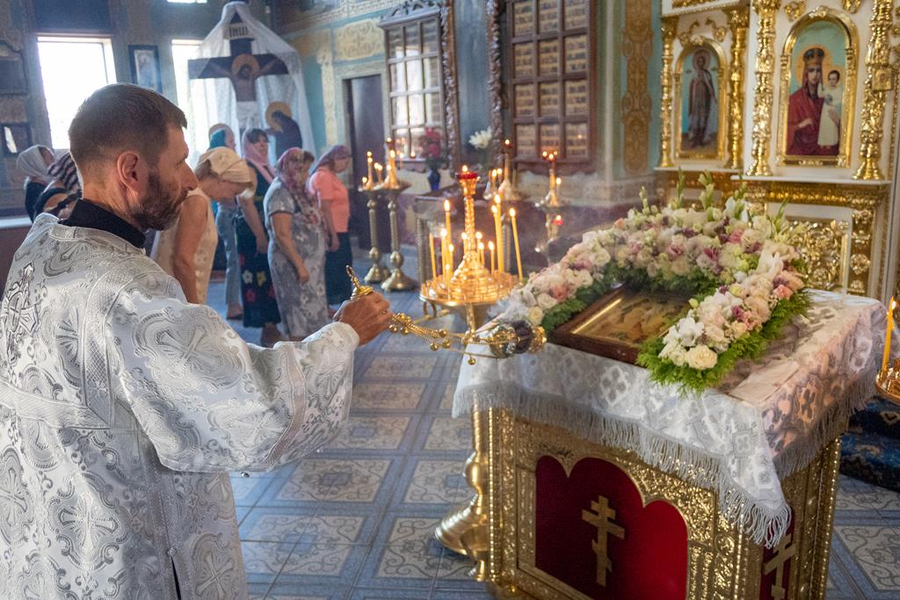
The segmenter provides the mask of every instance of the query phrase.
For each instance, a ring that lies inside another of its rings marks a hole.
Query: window
[[[189,98],[189,88],[191,82],[188,77],[188,60],[195,58],[201,42],[200,40],[177,39],[172,41],[172,53],[176,84],[177,104],[185,113],[188,123],[186,138],[193,158],[197,153],[205,151],[208,145],[208,131],[210,124],[208,114],[204,111],[194,111],[193,107],[199,105],[196,101]],[[190,88],[191,95],[206,94],[206,87],[202,85],[195,85]]]
[[[397,143],[397,151],[408,156],[421,155],[425,128],[435,128],[441,132],[442,139],[446,140],[443,114],[441,36],[438,14],[432,14],[421,19],[386,26],[387,53],[387,65],[390,84],[391,134]]]
[[[68,128],[80,104],[94,91],[116,81],[111,44],[109,38],[84,38],[38,37],[38,48],[41,72],[51,131],[51,142],[54,148],[69,148]]]
[[[586,165],[590,163],[592,122],[593,52],[592,3],[587,0],[515,0],[509,11],[508,43],[513,131],[518,163],[538,163],[542,152],[558,151],[560,164]]]

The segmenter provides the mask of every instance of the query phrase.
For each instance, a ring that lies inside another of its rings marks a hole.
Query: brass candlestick
[[[522,198],[513,181],[511,165],[512,155],[512,147],[509,139],[504,141],[504,162],[502,180],[498,188],[496,193],[500,198],[502,203],[513,202],[519,202]]]
[[[377,210],[378,204],[378,194],[374,187],[360,188],[360,191],[365,194],[368,200],[366,205],[368,209],[371,241],[371,247],[369,253],[369,257],[373,262],[372,266],[364,277],[365,283],[379,283],[385,280],[390,275],[390,270],[381,264],[382,253],[378,245]]]

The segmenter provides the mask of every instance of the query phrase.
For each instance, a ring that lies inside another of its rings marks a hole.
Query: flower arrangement
[[[489,128],[476,132],[469,137],[469,144],[476,150],[477,150],[481,158],[481,163],[484,173],[489,169],[489,151],[492,139],[492,134]]]
[[[502,308],[501,320],[525,319],[549,332],[578,313],[618,284],[691,295],[690,308],[663,336],[645,341],[637,362],[647,368],[655,382],[677,384],[683,394],[716,385],[731,370],[738,359],[759,357],[771,340],[777,338],[786,320],[805,311],[809,300],[804,292],[803,265],[798,252],[788,242],[789,235],[783,215],[783,205],[776,216],[753,215],[744,201],[743,184],[721,209],[713,206],[714,188],[708,173],[699,178],[704,188],[699,199],[699,210],[683,206],[683,176],[679,178],[676,200],[665,207],[649,206],[645,190],[641,190],[642,208],[630,210],[626,218],[617,220],[611,227],[589,232],[557,263],[531,275],[526,283],[514,290]]]
[[[440,130],[433,128],[426,128],[423,136],[420,157],[423,158],[429,170],[435,171],[445,166],[447,162],[444,154]]]

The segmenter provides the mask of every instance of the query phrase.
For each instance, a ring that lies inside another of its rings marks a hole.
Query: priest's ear
[[[117,183],[137,197],[143,197],[146,191],[150,170],[148,162],[137,152],[132,150],[127,150],[120,153],[116,158],[114,164],[114,176]]]

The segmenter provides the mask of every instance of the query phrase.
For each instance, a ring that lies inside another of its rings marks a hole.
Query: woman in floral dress
[[[328,322],[324,269],[326,245],[326,230],[323,217],[319,209],[306,193],[305,186],[310,167],[314,160],[313,154],[297,148],[290,148],[282,154],[276,166],[276,177],[266,195],[264,202],[267,228],[270,241],[268,259],[282,321],[291,340],[301,340],[322,327]]]

